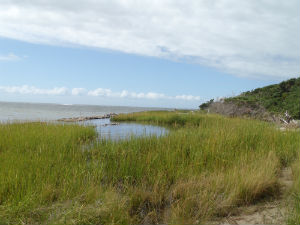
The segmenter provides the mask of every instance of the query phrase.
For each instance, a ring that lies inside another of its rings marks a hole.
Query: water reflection
[[[165,128],[157,126],[145,124],[129,123],[120,123],[116,125],[114,125],[115,123],[110,121],[110,119],[99,119],[97,120],[93,120],[82,122],[83,124],[96,126],[97,131],[100,139],[122,140],[129,138],[133,135],[136,136],[150,136],[154,135],[157,136],[161,136],[167,133],[168,132]]]

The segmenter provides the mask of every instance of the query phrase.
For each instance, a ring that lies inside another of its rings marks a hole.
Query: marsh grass
[[[165,136],[133,137],[120,141],[102,140],[90,143],[96,136],[94,128],[75,125],[60,125],[40,123],[0,124],[0,221],[9,224],[32,224],[36,223],[63,224],[150,224],[158,223],[187,224],[202,223],[216,217],[226,216],[238,206],[250,204],[266,197],[275,197],[279,194],[278,177],[281,168],[292,164],[299,151],[299,134],[291,131],[281,132],[270,124],[257,121],[234,118],[230,119],[215,115],[206,115],[199,113],[175,112],[142,112],[144,113],[125,114],[114,117],[114,121],[133,121],[168,126],[170,130]]]

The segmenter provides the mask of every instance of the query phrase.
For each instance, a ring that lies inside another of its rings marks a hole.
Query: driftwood
[[[280,118],[280,121],[284,123],[285,124],[289,124],[289,122],[282,118]]]
[[[288,111],[286,111],[285,114],[286,119],[288,123],[290,123],[292,119],[292,118],[288,113]]]
[[[289,124],[294,121],[290,115],[289,116],[288,111],[286,111],[284,115],[286,117],[284,118],[280,118],[280,121],[284,123],[285,124]]]

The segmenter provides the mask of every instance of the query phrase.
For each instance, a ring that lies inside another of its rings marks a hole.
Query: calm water
[[[133,107],[111,106],[78,105],[43,104],[21,103],[0,102],[0,122],[13,121],[47,121],[56,120],[62,118],[67,118],[85,116],[104,115],[110,113],[125,113],[155,110],[169,110],[167,109],[155,108]],[[99,138],[122,139],[130,137],[132,135],[140,136],[145,135],[162,135],[166,133],[166,129],[158,126],[147,125],[132,123],[121,123],[118,125],[111,125],[110,119],[103,119],[99,120],[93,120],[80,123],[82,124],[95,125],[99,134]]]
[[[99,138],[102,139],[106,139],[119,140],[129,138],[133,135],[136,136],[150,136],[154,135],[159,136],[166,134],[168,132],[165,128],[157,126],[141,124],[133,123],[127,123],[123,122],[118,124],[119,125],[112,125],[112,124],[109,119],[102,119],[98,120],[93,120],[82,122],[80,122],[89,125],[96,125],[96,128],[99,134]]]

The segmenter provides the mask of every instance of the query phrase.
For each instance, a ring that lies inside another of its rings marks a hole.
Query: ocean
[[[156,108],[116,106],[79,105],[67,105],[57,104],[35,103],[0,102],[0,123],[11,122],[34,121],[49,121],[47,122],[55,121],[62,118],[66,118],[92,116],[98,116],[113,113],[126,113],[156,110],[171,110],[166,108]],[[95,126],[100,139],[111,139],[116,140],[129,138],[132,136],[145,136],[155,135],[159,136],[168,132],[165,128],[157,126],[133,123],[121,123],[118,125],[112,125],[109,119],[102,119],[98,120],[91,120],[83,122],[79,122],[79,124]]]
[[[0,102],[0,121],[10,121],[15,120],[28,121],[46,121],[57,120],[63,118],[68,118],[86,116],[104,115],[110,113],[127,113],[144,111],[155,110],[169,110],[165,108],[130,107],[124,106],[109,106],[87,105],[72,105],[37,103],[26,103],[4,102]]]

